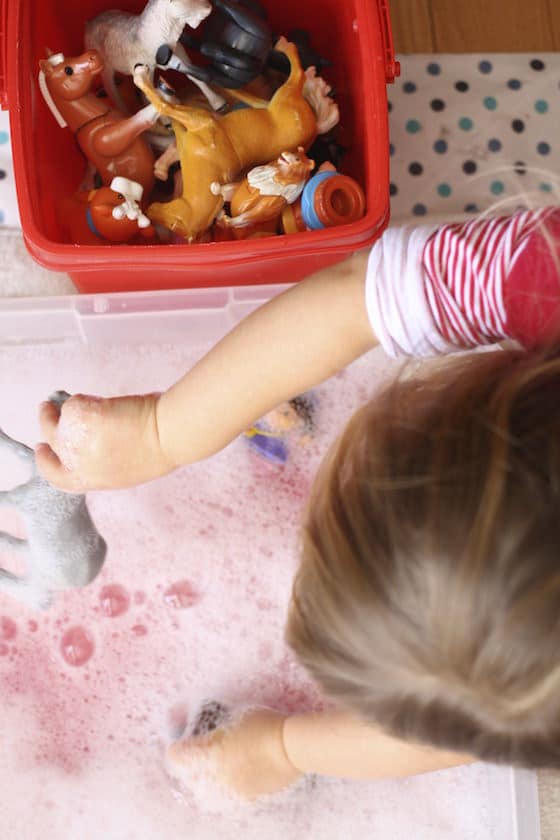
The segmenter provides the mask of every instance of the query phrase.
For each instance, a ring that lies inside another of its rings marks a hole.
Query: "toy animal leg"
[[[29,483],[23,483],[9,490],[0,491],[0,506],[9,506],[19,508],[26,499],[29,486]]]
[[[29,547],[27,540],[18,538],[6,532],[0,531],[0,549],[8,550],[18,554],[27,554]]]
[[[145,70],[143,69],[137,71],[134,76],[135,83],[144,94],[151,105],[153,105],[160,115],[168,116],[189,130],[197,130],[215,125],[215,118],[208,112],[201,108],[197,108],[169,103],[162,98],[154,87],[152,82]]]
[[[32,582],[25,578],[20,578],[3,569],[0,569],[0,592],[4,592],[12,597],[19,602],[36,609],[46,609],[52,601],[52,595],[42,587],[33,586]]]
[[[285,54],[290,63],[290,74],[285,84],[279,90],[283,89],[287,86],[294,86],[299,88],[303,87],[305,79],[305,75],[301,64],[296,46],[284,37],[281,37],[274,46],[276,50]]]
[[[0,445],[9,450],[22,459],[26,461],[34,461],[34,452],[31,448],[7,435],[4,431],[0,429]]]
[[[154,173],[158,179],[165,181],[168,176],[170,166],[174,163],[179,162],[179,155],[176,142],[174,140],[169,147],[160,155],[155,164],[154,169]]]
[[[153,224],[159,224],[190,241],[198,235],[198,231],[193,232],[191,224],[191,208],[188,202],[182,196],[171,201],[162,203],[154,203],[149,206],[147,214]]]
[[[145,131],[153,126],[159,117],[159,112],[154,106],[148,105],[133,116],[106,126],[93,136],[93,147],[96,152],[107,157],[116,157],[124,153],[136,138]]]

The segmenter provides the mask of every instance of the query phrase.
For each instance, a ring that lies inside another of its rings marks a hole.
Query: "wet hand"
[[[157,394],[106,399],[75,394],[60,406],[50,401],[43,403],[40,408],[40,423],[45,442],[36,446],[36,462],[40,474],[55,487],[71,492],[83,492],[94,489],[113,489],[133,486],[165,474],[173,469],[173,465],[167,461],[159,442],[157,423]]]
[[[171,774],[188,786],[189,775],[198,766],[203,766],[228,790],[247,800],[253,800],[260,796],[279,792],[297,781],[302,775],[289,761],[284,748],[282,734],[284,716],[270,710],[249,711],[238,723],[230,727],[219,728],[202,737],[186,737],[172,744],[167,751],[167,765]]]

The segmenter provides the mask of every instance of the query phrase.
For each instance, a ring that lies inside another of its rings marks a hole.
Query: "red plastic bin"
[[[84,22],[110,7],[139,13],[146,0],[0,0],[0,105],[9,109],[16,181],[23,234],[31,256],[48,269],[67,272],[82,292],[105,292],[293,282],[318,269],[336,263],[350,253],[375,241],[389,220],[389,160],[387,84],[393,82],[400,69],[395,61],[387,0],[264,0],[274,32],[283,33],[297,26],[310,30],[314,46],[334,63],[324,74],[334,87],[341,114],[341,142],[348,150],[342,170],[358,180],[366,190],[367,213],[360,221],[340,227],[256,240],[189,245],[97,246],[74,245],[64,241],[53,211],[55,196],[73,193],[82,177],[85,163],[69,129],[60,129],[40,96],[37,83],[39,59],[45,57],[45,47],[73,56],[83,52]]]

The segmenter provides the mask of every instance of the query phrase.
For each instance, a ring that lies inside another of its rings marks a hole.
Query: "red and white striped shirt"
[[[414,355],[423,356],[486,345],[512,337],[529,348],[560,337],[560,208],[544,208],[520,212],[508,217],[479,218],[463,223],[449,224],[433,228],[411,228],[389,229],[371,251],[366,288],[366,303],[373,328],[384,347],[392,355]]]
[[[560,217],[560,213],[550,208],[520,212],[511,217],[479,218],[465,224],[451,224],[438,229],[427,242],[423,254],[423,265],[425,272],[425,292],[438,329],[446,340],[459,347],[473,347],[496,342],[505,338],[513,338],[507,307],[508,299],[507,288],[517,261],[527,248],[534,257],[535,246],[547,220],[555,213]],[[539,280],[531,266],[524,279],[527,289],[539,293]],[[550,262],[554,263],[556,249],[549,247]]]

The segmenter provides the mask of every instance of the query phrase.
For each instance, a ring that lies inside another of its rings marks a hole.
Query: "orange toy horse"
[[[61,127],[69,126],[75,134],[78,144],[88,161],[98,172],[104,185],[109,186],[114,176],[122,176],[140,183],[147,198],[154,185],[154,156],[148,144],[139,135],[153,126],[160,115],[151,105],[129,118],[110,106],[107,99],[99,99],[91,90],[94,77],[103,71],[103,64],[99,55],[94,49],[74,58],[65,58],[62,52],[40,61],[39,85],[45,101]]]
[[[249,238],[254,232],[261,233],[269,230],[275,232],[276,225],[286,207],[296,201],[301,194],[314,166],[314,161],[307,157],[301,145],[296,152],[283,152],[277,160],[267,165],[253,168],[242,181],[224,185],[212,184],[211,189],[214,195],[220,194],[230,206],[229,216],[222,212],[218,217],[216,224],[231,231],[235,239]]]
[[[199,108],[168,103],[161,99],[143,68],[135,73],[135,82],[149,100],[161,114],[171,117],[176,139],[183,180],[182,196],[169,202],[152,204],[146,211],[152,222],[161,224],[191,242],[197,240],[211,225],[224,204],[222,194],[212,194],[211,183],[228,184],[250,167],[270,162],[286,151],[295,150],[301,145],[306,150],[316,137],[318,128],[316,116],[302,93],[305,78],[295,46],[281,37],[275,48],[284,52],[290,62],[291,71],[287,80],[276,92],[269,103],[258,100],[259,107],[235,110],[222,117]],[[235,97],[254,105],[255,98],[236,90]]]

